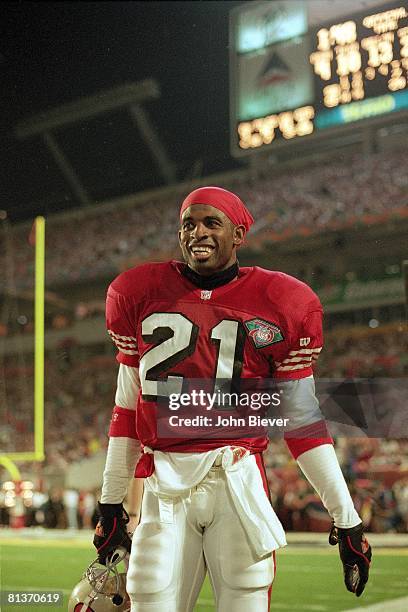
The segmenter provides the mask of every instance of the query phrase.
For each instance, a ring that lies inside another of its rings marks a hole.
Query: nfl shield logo
[[[201,299],[204,300],[209,300],[211,298],[212,292],[211,290],[202,290],[201,293]]]

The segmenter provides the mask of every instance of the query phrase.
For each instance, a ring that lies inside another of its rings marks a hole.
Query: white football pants
[[[213,467],[199,485],[191,489],[189,496],[161,501],[146,486],[142,505],[141,522],[134,533],[127,580],[127,589],[132,603],[131,612],[192,612],[202,586],[207,568],[215,597],[217,612],[268,612],[268,593],[275,574],[275,562],[273,553],[259,560],[255,557],[230,498],[224,470],[220,467]]]

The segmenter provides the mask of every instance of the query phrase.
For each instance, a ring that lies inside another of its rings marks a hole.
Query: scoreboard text
[[[241,51],[236,44],[237,53],[231,75],[232,149],[235,154],[267,145],[278,139],[290,140],[329,128],[401,110],[408,109],[408,10],[406,1],[383,7],[379,10],[351,16],[339,22],[318,27],[290,38],[281,36],[271,44],[272,37],[261,39],[258,35],[259,44],[249,44],[249,35],[240,38],[247,44]],[[254,3],[257,14],[242,17],[240,22],[235,19],[235,30],[244,29],[247,24],[251,25],[252,40],[256,41],[254,34],[265,29],[267,24],[269,32],[273,31],[270,22],[277,19],[276,11],[268,16],[268,6],[262,13],[260,5],[280,5],[284,10],[285,2],[272,3]],[[289,18],[280,12],[281,21]],[[306,10],[307,2],[298,10]]]

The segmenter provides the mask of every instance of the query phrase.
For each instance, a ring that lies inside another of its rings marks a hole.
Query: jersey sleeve
[[[135,367],[139,367],[139,356],[136,333],[135,324],[132,319],[132,313],[134,310],[130,297],[123,295],[116,290],[111,285],[108,290],[106,302],[106,323],[108,334],[118,350],[117,361],[122,364],[128,366]]]
[[[137,439],[136,426],[136,408],[138,397],[140,382],[137,369],[120,363],[117,382],[117,388],[115,398],[115,406],[112,415],[109,432],[109,437],[124,437]]]
[[[275,363],[274,377],[280,380],[297,380],[309,376],[313,374],[313,365],[317,360],[323,347],[323,337],[322,326],[323,310],[317,296],[310,304],[305,313],[298,322],[296,321],[287,343],[285,353],[281,359]]]
[[[277,383],[280,393],[281,400],[280,407],[284,416],[289,419],[289,425],[285,432],[284,437],[292,456],[296,459],[306,451],[324,444],[332,444],[333,442],[323,416],[319,407],[319,403],[315,391],[315,385],[313,375],[299,380],[282,381]]]

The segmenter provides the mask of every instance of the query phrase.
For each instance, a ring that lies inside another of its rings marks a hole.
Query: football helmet
[[[116,550],[106,562],[106,565],[100,565],[96,558],[88,567],[84,573],[81,580],[74,588],[71,594],[68,605],[68,612],[130,612],[131,607],[129,598],[126,592],[126,573],[123,571],[119,571],[118,566],[121,562],[127,560],[128,554],[126,550],[121,548]]]

